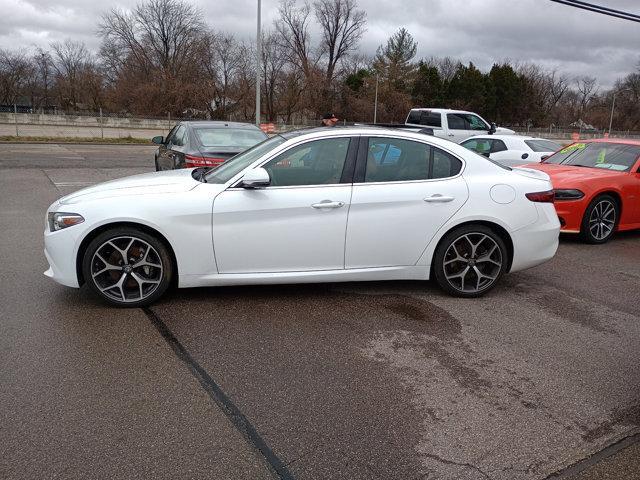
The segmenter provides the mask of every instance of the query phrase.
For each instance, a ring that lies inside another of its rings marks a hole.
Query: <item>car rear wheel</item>
[[[149,305],[158,299],[170,285],[174,270],[172,259],[166,246],[155,237],[135,228],[122,227],[109,230],[97,236],[88,246],[83,257],[82,268],[84,278],[91,291],[103,300],[113,305],[128,307],[139,307]]]
[[[468,298],[481,296],[494,287],[497,282],[507,269],[508,253],[503,240],[491,229],[483,225],[465,225],[450,232],[442,239],[436,250],[433,261],[435,278],[439,286],[446,292],[455,296]]]
[[[618,203],[614,197],[605,194],[597,197],[590,203],[586,210],[582,221],[580,234],[583,241],[593,244],[601,244],[607,242],[612,237],[619,218],[619,208]]]

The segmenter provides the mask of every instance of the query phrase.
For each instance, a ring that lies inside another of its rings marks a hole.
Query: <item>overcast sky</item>
[[[370,54],[400,27],[406,27],[418,42],[418,58],[450,55],[464,62],[472,61],[483,70],[489,69],[493,62],[505,60],[539,63],[548,68],[556,68],[569,75],[590,75],[596,77],[602,86],[609,87],[617,79],[635,70],[640,61],[640,24],[585,11],[543,0],[359,0],[359,6],[367,12],[367,30],[361,42],[361,51]],[[47,47],[49,43],[67,38],[84,41],[91,50],[98,50],[99,40],[95,33],[100,14],[113,7],[130,8],[139,2],[134,0],[0,0],[0,48],[27,49],[36,46]],[[230,31],[247,40],[255,36],[255,20],[256,0],[192,0],[201,7],[206,22],[215,29]],[[593,2],[640,15],[640,0],[593,0]],[[271,27],[277,15],[278,0],[263,0],[263,27]]]

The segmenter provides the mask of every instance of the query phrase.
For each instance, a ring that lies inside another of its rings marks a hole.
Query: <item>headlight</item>
[[[584,193],[582,191],[575,189],[554,189],[555,195],[555,200],[559,201],[568,200],[576,200],[580,199],[584,197]]]
[[[85,219],[81,215],[73,213],[57,212],[49,212],[48,216],[48,220],[49,230],[52,232],[56,231],[76,225],[82,223]]]

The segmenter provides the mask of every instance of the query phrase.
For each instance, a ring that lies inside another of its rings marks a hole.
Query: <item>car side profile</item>
[[[539,162],[561,149],[563,147],[558,143],[550,140],[528,136],[516,135],[479,135],[469,138],[461,143],[462,146],[507,166],[519,166],[535,162]]]
[[[51,267],[44,273],[63,285],[78,287],[84,283],[104,300],[118,306],[140,306],[155,302],[174,281],[178,287],[405,279],[422,280],[433,278],[448,294],[473,298],[488,292],[505,273],[535,266],[552,258],[558,246],[559,222],[553,206],[553,194],[547,174],[532,170],[512,170],[493,163],[452,142],[416,133],[371,127],[312,129],[273,136],[214,170],[193,169],[137,175],[89,187],[55,201],[48,210],[44,252]]]
[[[176,124],[167,137],[157,136],[151,140],[159,146],[155,156],[155,165],[156,171],[198,167],[216,167],[235,155],[265,140],[268,136],[254,125],[245,123],[218,121],[183,121]]]
[[[562,149],[539,164],[532,164],[527,167],[543,171],[549,175],[555,190],[555,205],[561,224],[561,231],[568,233],[576,233],[587,243],[604,243],[611,239],[616,231],[640,229],[640,141],[621,139],[599,139],[576,142]]]

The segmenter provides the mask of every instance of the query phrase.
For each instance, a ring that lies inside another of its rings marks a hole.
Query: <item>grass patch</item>
[[[137,144],[152,145],[151,139],[145,139],[130,137],[111,138],[91,137],[59,137],[37,136],[0,136],[0,142],[15,143],[80,143],[103,144]]]

